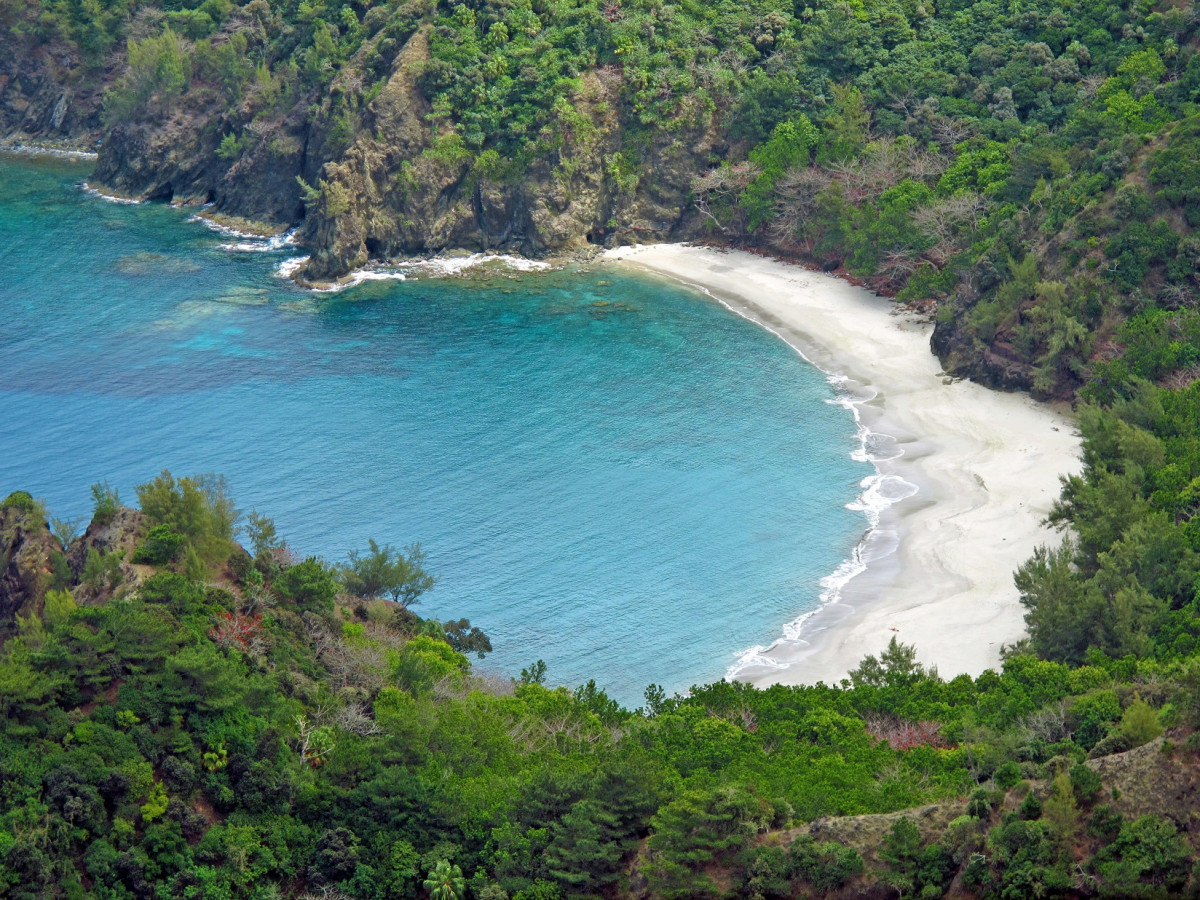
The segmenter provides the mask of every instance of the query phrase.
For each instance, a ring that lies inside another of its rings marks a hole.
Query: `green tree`
[[[595,894],[601,893],[605,887],[618,881],[621,873],[619,865],[626,848],[617,838],[619,822],[600,800],[584,799],[573,806],[552,831],[552,838],[545,852],[545,862],[550,875],[572,893]]]
[[[806,116],[801,115],[792,120],[782,122],[775,126],[768,140],[751,151],[748,157],[761,173],[747,187],[741,195],[740,202],[748,217],[748,227],[753,232],[770,218],[774,207],[775,184],[789,169],[808,166],[813,149],[819,143],[820,133]]]
[[[131,38],[127,45],[128,66],[125,73],[104,96],[104,112],[107,123],[125,122],[148,114],[160,115],[173,107],[187,88],[191,73],[191,59],[183,40],[168,27],[161,34],[149,36],[140,41]]]
[[[298,609],[310,611],[325,615],[332,614],[338,590],[338,585],[333,570],[322,561],[314,557],[310,557],[302,562],[284,569],[274,582],[272,586],[275,592],[282,598],[294,604]]]
[[[393,601],[405,607],[418,602],[420,596],[433,587],[436,579],[424,570],[425,555],[419,544],[412,545],[402,552],[389,545],[380,546],[372,538],[369,542],[369,550],[365,555],[355,551],[349,554],[349,563],[340,567],[339,572],[343,586],[348,593],[369,600],[378,599],[386,595]]]
[[[1065,772],[1060,774],[1054,779],[1052,792],[1043,805],[1042,816],[1049,824],[1051,833],[1063,849],[1070,849],[1077,838],[1079,829],[1079,813],[1069,775]]]
[[[465,884],[461,869],[445,860],[440,860],[424,881],[424,887],[429,893],[432,900],[461,900],[465,895]]]
[[[890,640],[887,648],[877,658],[873,655],[869,655],[854,669],[849,673],[854,686],[865,685],[876,687],[905,687],[926,679],[936,676],[936,672],[927,672],[924,666],[916,661],[916,646],[900,643],[894,635]]]
[[[93,484],[90,489],[93,499],[93,507],[92,524],[100,526],[107,525],[115,516],[120,506],[119,493],[107,483],[107,482]]]

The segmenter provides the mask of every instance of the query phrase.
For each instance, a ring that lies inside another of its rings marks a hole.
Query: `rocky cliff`
[[[446,249],[507,250],[535,257],[600,244],[688,238],[700,231],[689,201],[691,179],[727,147],[704,125],[659,133],[643,143],[636,163],[621,155],[628,142],[617,76],[597,70],[582,73],[571,101],[571,119],[580,123],[556,150],[520,164],[499,155],[460,152],[453,131],[430,127],[431,103],[418,81],[430,58],[430,25],[420,24],[399,42],[395,31],[381,31],[366,41],[324,89],[297,90],[282,100],[251,90],[236,105],[197,68],[188,90],[169,105],[152,99],[129,116],[104,118],[100,96],[120,78],[124,60],[116,54],[106,69],[87,68],[76,55],[55,56],[49,44],[31,50],[10,34],[9,74],[0,75],[0,127],[10,143],[32,141],[96,147],[100,155],[91,181],[120,195],[194,205],[211,204],[211,211],[278,229],[300,225],[312,258],[300,278],[332,281],[372,259],[435,253]],[[372,66],[386,75],[373,91],[364,90],[365,74]]]
[[[609,171],[623,144],[616,86],[596,72],[585,73],[573,104],[587,127],[566,135],[559,151],[517,172],[498,157],[490,168],[439,147],[439,138],[425,124],[431,109],[415,78],[429,57],[427,30],[414,32],[398,54],[383,91],[366,106],[354,140],[339,157],[324,164],[302,235],[315,252],[304,275],[313,279],[334,279],[371,258],[433,253],[448,248],[509,250],[536,257],[595,244],[644,240],[668,240],[692,235],[695,229],[688,217],[690,181],[707,155],[719,149],[704,131],[659,136],[649,145],[645,163],[631,174]],[[334,94],[348,90],[347,77],[333,86]]]
[[[0,145],[34,142],[44,145],[83,150],[93,150],[101,136],[101,96],[123,60],[115,58],[106,66],[86,66],[77,48],[69,43],[58,41],[42,43],[11,27],[0,17]]]
[[[27,494],[13,494],[0,505],[0,635],[15,625],[17,617],[40,616],[42,600],[51,579],[53,554],[61,551],[60,545],[51,533],[46,521]]]
[[[91,522],[82,536],[75,537],[66,548],[48,524],[43,508],[26,493],[18,492],[9,496],[0,506],[0,643],[18,627],[18,618],[41,617],[47,591],[54,589],[70,591],[79,605],[103,603],[139,584],[144,568],[132,565],[130,560],[146,529],[145,518],[140,511],[118,507],[111,517]]]

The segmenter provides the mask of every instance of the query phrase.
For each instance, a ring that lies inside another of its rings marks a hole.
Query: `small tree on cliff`
[[[385,596],[405,607],[417,602],[420,596],[434,586],[436,579],[424,570],[425,554],[419,544],[412,545],[402,552],[396,550],[390,545],[379,546],[375,540],[369,540],[369,552],[361,554],[357,551],[350,553],[348,564],[339,567],[339,574],[346,592],[370,601]]]

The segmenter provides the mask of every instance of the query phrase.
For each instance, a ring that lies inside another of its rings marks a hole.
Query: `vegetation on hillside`
[[[476,672],[467,654],[491,649],[477,627],[421,619],[370,578],[430,586],[419,555],[378,546],[340,566],[294,557],[265,515],[240,516],[222,478],[162,475],[137,489],[142,514],[124,512],[114,492],[98,485],[93,524],[51,555],[89,559],[83,573],[51,558],[41,575],[41,602],[7,625],[0,663],[0,895],[112,898],[309,896],[375,898],[791,897],[871,890],[937,896],[1168,896],[1189,885],[1196,851],[1183,831],[1190,795],[1156,806],[1154,816],[1121,805],[1122,788],[1083,763],[1087,757],[1146,745],[1167,731],[1176,740],[1147,758],[1169,774],[1194,770],[1200,746],[1200,659],[1184,646],[1156,658],[1112,658],[1093,645],[1081,667],[1014,653],[1000,672],[945,681],[915,662],[913,649],[896,642],[837,686],[755,688],[722,682],[669,698],[651,684],[641,709],[624,710],[598,686],[552,687],[540,662],[513,679]],[[934,824],[895,816],[851,846],[795,826],[821,817],[893,812],[937,800],[949,811]],[[0,504],[0,522],[50,539],[45,509],[19,492]],[[133,522],[128,553],[96,549],[119,522]],[[249,551],[232,541],[241,524]]]
[[[1069,397],[1090,378],[1103,380],[1107,393],[1128,395],[1135,375],[1164,385],[1189,383],[1199,371],[1196,201],[1200,198],[1199,15],[1193,2],[1084,3],[1077,0],[815,0],[811,3],[663,3],[658,0],[248,0],[128,0],[99,6],[62,0],[3,0],[0,17],[33,61],[44,48],[71,47],[80,61],[72,79],[109,85],[103,108],[108,130],[199,128],[208,156],[186,170],[219,201],[235,207],[254,191],[219,181],[232,173],[267,180],[259,158],[309,179],[292,202],[308,204],[313,242],[337,241],[339,222],[362,216],[367,250],[345,251],[333,267],[414,237],[370,237],[373,217],[465,236],[485,231],[483,186],[517,185],[545,168],[535,187],[569,208],[585,167],[603,184],[610,221],[573,223],[596,240],[627,240],[643,233],[702,236],[810,257],[912,301],[937,300],[938,350],[957,370],[996,384]],[[354,158],[359,176],[324,171],[382,121],[375,103],[392,77],[413,83],[424,132]],[[462,231],[422,219],[423,189],[472,193],[478,229]],[[673,223],[639,223],[631,197],[655,197],[681,176],[692,188]],[[1148,359],[1133,351],[1148,332],[1173,347]],[[401,62],[401,52],[416,35],[422,48]],[[514,215],[508,201],[488,216]]]
[[[190,177],[213,194],[265,157],[319,225],[362,218],[361,253],[386,250],[369,231],[385,219],[412,228],[423,189],[432,207],[461,189],[481,223],[489,194],[544,169],[568,206],[588,166],[606,191],[605,219],[586,226],[592,241],[636,238],[634,197],[657,197],[682,158],[689,196],[667,231],[805,256],[911,301],[935,301],[935,347],[953,369],[995,384],[1079,400],[1086,463],[1052,513],[1067,543],[1040,551],[1016,573],[1030,633],[996,672],[942,681],[896,643],[840,685],[759,690],[720,682],[671,699],[651,685],[641,710],[622,710],[595,684],[553,688],[537,661],[514,680],[477,673],[468,656],[490,650],[488,636],[468,622],[424,621],[407,608],[434,585],[419,549],[374,544],[340,565],[292,558],[267,517],[240,519],[221,479],[159,477],[138,489],[139,514],[97,485],[95,518],[83,536],[19,492],[0,504],[5,550],[3,591],[22,591],[18,617],[0,623],[0,895],[116,898],[324,896],[482,898],[912,895],[1157,897],[1200,892],[1191,812],[1200,710],[1200,140],[1200,16],[1193,2],[1084,3],[1079,0],[816,0],[806,5],[644,0],[128,1],[0,0],[3,39],[33,62],[67,58],[74,85],[103,84],[106,135],[201,132],[210,151]],[[819,817],[889,813],[937,801],[950,821],[897,817],[855,844]],[[1097,758],[1135,748],[1140,777],[1178,777],[1149,809]],[[380,100],[421,106],[420,135],[376,135]],[[334,172],[359,140],[377,145]],[[401,74],[416,93],[384,94]]]

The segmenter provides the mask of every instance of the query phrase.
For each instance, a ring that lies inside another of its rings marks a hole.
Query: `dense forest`
[[[1118,656],[1103,651],[1108,631],[1075,639],[1034,623],[1031,647],[1059,663],[1014,647],[1001,672],[943,680],[897,641],[833,686],[755,688],[725,681],[670,698],[651,684],[640,709],[624,710],[595,684],[559,687],[539,660],[511,679],[486,672],[487,636],[468,622],[422,619],[411,610],[434,584],[419,549],[376,544],[338,564],[293,556],[267,516],[237,511],[223,479],[163,474],[137,489],[139,509],[127,508],[107,485],[95,485],[91,522],[58,520],[25,492],[0,503],[0,625],[0,895],[18,898],[396,898],[795,897],[799,896],[1166,897],[1200,886],[1194,816],[1200,757],[1200,660],[1186,629],[1167,611],[1141,638],[1152,653]]]
[[[314,251],[304,277],[332,279],[373,258],[459,247],[503,247],[536,254],[631,241],[688,238],[755,247],[819,262],[905,300],[936,303],[938,353],[954,371],[999,386],[1070,398],[1092,377],[1106,395],[1127,394],[1134,379],[1186,386],[1200,370],[1197,311],[1200,57],[1196,55],[1200,15],[1192,2],[1080,2],[1076,0],[844,0],[665,3],[660,0],[346,0],[111,0],[3,0],[0,5],[0,131],[99,143],[98,181],[139,196],[213,203],[217,211],[284,226],[303,222],[303,239]]]
[[[0,0],[0,128],[19,139],[98,144],[97,180],[134,196],[211,204],[217,213],[303,229],[313,279],[336,277],[374,257],[488,246],[542,254],[639,240],[696,239],[799,257],[926,308],[937,322],[933,345],[951,370],[994,385],[1077,401],[1085,461],[1051,514],[1066,542],[1037,552],[1015,575],[1030,634],[994,673],[943,680],[897,642],[836,685],[758,689],[722,682],[671,698],[651,684],[642,709],[621,709],[595,683],[561,688],[535,659],[516,679],[487,674],[488,637],[468,622],[423,620],[410,609],[434,583],[418,549],[375,544],[342,563],[294,558],[266,516],[239,513],[221,479],[158,477],[139,488],[137,510],[98,484],[90,524],[62,522],[19,491],[0,505],[0,896],[467,898],[910,896],[1168,897],[1199,894],[1200,610],[1200,13],[1192,3],[923,0],[673,3],[656,0],[408,0],[378,3],[325,0]]]

